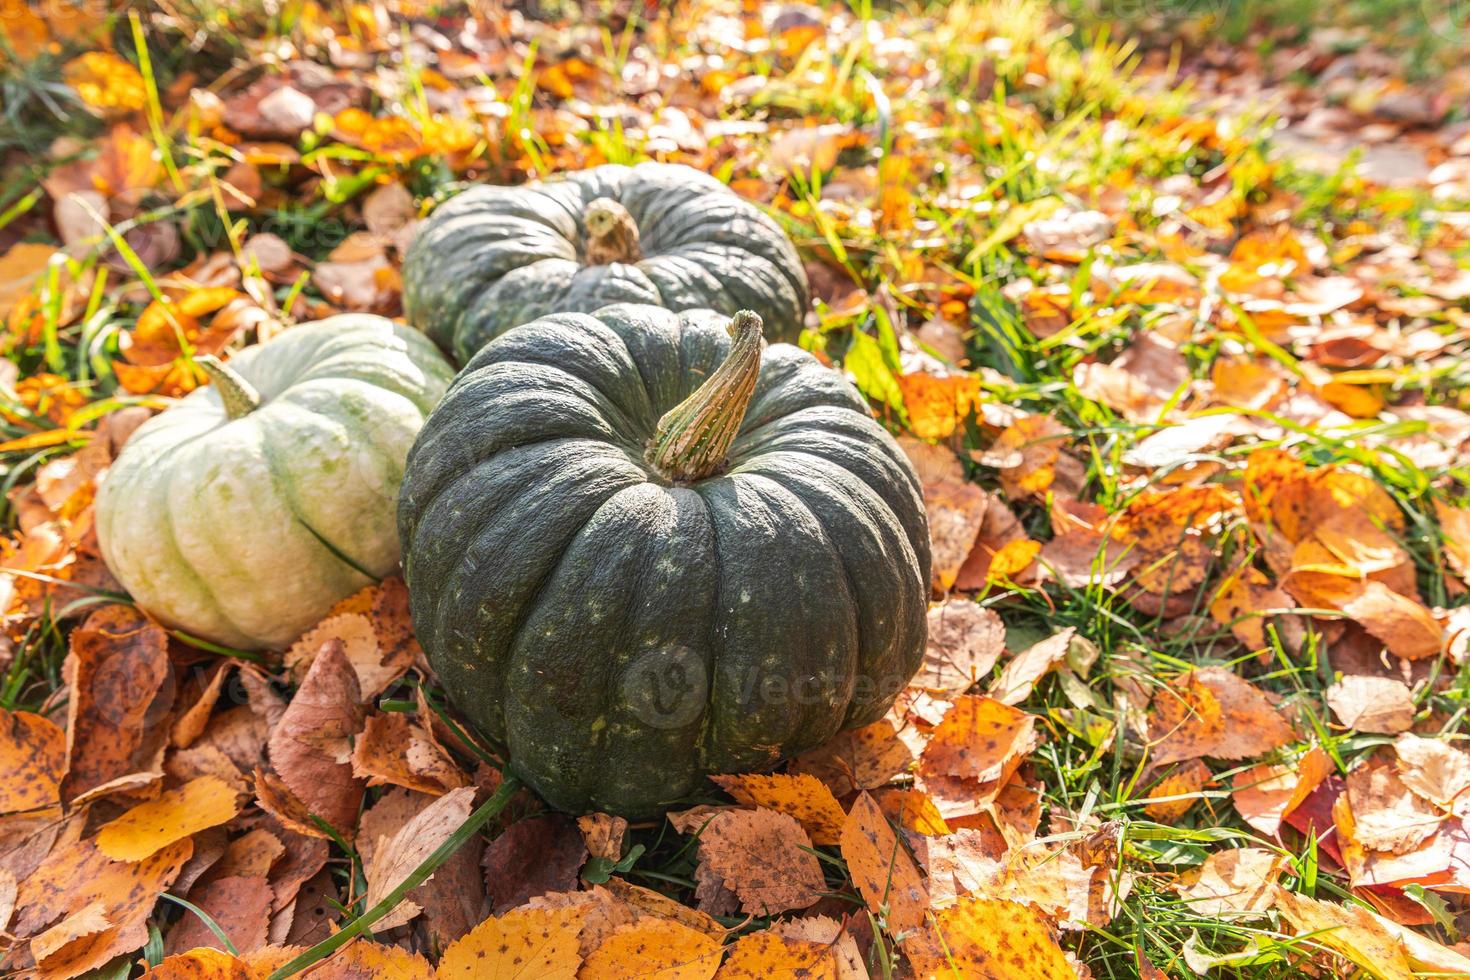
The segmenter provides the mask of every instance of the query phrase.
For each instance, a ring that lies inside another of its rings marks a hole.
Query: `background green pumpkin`
[[[450,696],[478,727],[508,747],[512,768],[556,807],[643,816],[657,812],[699,788],[706,773],[759,769],[882,716],[923,657],[930,557],[920,486],[908,461],[847,380],[795,346],[761,347],[759,320],[741,313],[733,345],[729,318],[704,310],[680,315],[649,306],[619,305],[595,313],[550,315],[501,335],[473,359],[429,418],[409,457],[398,520],[416,633]]]
[[[227,376],[195,391],[133,433],[99,489],[96,513],[100,549],[113,575],[144,608],[167,624],[216,642],[244,648],[284,646],[318,621],[337,600],[394,570],[400,557],[393,515],[405,458],[414,437],[452,378],[453,370],[423,335],[376,316],[344,315],[287,330],[268,343],[243,350],[230,359]],[[241,379],[260,399],[254,408],[235,379]]]
[[[554,312],[591,312],[612,303],[647,303],[675,310],[707,308],[729,315],[748,308],[762,317],[769,340],[795,341],[808,303],[807,279],[796,251],[778,224],[713,177],[683,165],[644,163],[634,166],[606,165],[519,187],[477,186],[440,205],[417,234],[406,255],[403,271],[405,316],[463,364],[490,339],[517,325]]]

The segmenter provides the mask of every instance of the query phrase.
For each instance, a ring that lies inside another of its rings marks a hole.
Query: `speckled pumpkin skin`
[[[705,173],[683,165],[644,163],[634,166],[606,165],[519,187],[475,186],[440,206],[419,230],[406,255],[403,271],[405,316],[460,363],[466,363],[486,342],[514,326],[554,312],[591,312],[613,303],[653,304],[675,311],[705,307],[729,315],[746,308],[762,316],[767,340],[795,342],[808,304],[808,285],[802,265],[786,234],[769,216]],[[636,263],[585,264],[583,218],[588,202],[605,197],[623,204],[637,224],[644,258]]]
[[[335,602],[365,585],[395,570],[400,556],[393,518],[405,457],[427,414],[448,386],[454,371],[423,335],[376,316],[345,315],[289,329],[268,343],[243,350],[228,362],[264,398],[260,407],[240,419],[229,419],[214,385],[200,388],[136,430],[102,481],[95,509],[100,548],[111,571],[138,603],[166,624],[234,648],[283,647],[321,619]]]
[[[845,379],[793,345],[772,345],[762,353],[758,386],[723,472],[687,485],[672,485],[644,462],[644,450],[662,414],[690,394],[729,351],[728,318],[708,311],[675,313],[647,306],[621,305],[586,314],[553,314],[492,340],[469,364],[431,415],[410,455],[398,511],[416,634],[453,701],[481,730],[508,747],[512,768],[554,806],[573,812],[600,810],[638,817],[656,814],[702,787],[705,774],[761,769],[882,716],[923,657],[930,557],[920,486],[909,462]]]

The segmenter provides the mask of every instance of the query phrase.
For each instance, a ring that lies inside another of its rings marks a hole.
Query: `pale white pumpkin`
[[[243,648],[283,647],[321,619],[335,602],[396,569],[400,557],[394,516],[405,459],[426,415],[442,396],[454,372],[428,339],[380,316],[344,315],[287,330],[272,341],[237,353],[227,365],[207,365],[215,380],[143,425],[130,439],[100,486],[96,509],[99,544],[110,571],[141,606],[167,625],[222,644]]]

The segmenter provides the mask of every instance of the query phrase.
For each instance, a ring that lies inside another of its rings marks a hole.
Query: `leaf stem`
[[[340,931],[311,947],[270,974],[267,980],[281,980],[299,973],[330,955],[338,949],[367,932],[370,926],[397,907],[407,893],[423,883],[467,841],[505,808],[523,784],[515,775],[507,774],[498,790],[468,817],[466,821],[401,882],[378,903],[365,911]]]

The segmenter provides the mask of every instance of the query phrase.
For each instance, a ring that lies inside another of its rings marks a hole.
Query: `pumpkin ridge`
[[[282,499],[293,521],[305,530],[319,546],[345,567],[371,581],[376,581],[376,577],[364,572],[361,565],[314,527],[302,514],[295,482],[289,479],[290,474],[282,468],[279,452],[262,433],[259,444],[276,486],[285,488],[282,493]],[[309,415],[305,408],[293,405],[278,398],[274,403],[278,411],[281,405],[289,405],[305,415]]]
[[[504,677],[509,677],[517,664],[516,650],[521,646],[523,633],[546,597],[547,590],[556,579],[571,553],[570,545],[583,532],[596,516],[611,500],[629,487],[619,487],[603,498],[567,537],[556,559],[533,589],[527,600],[521,604],[521,611],[517,621],[509,631],[504,651],[505,669],[500,685],[503,702],[505,687]],[[507,733],[507,742],[510,741],[509,723],[503,720]],[[505,720],[505,712],[502,706],[501,715]],[[589,794],[582,792],[582,797],[586,798]]]
[[[163,523],[174,552],[178,556],[179,564],[198,585],[200,594],[207,600],[218,621],[234,632],[240,639],[250,635],[227,609],[214,588],[198,571],[194,563],[184,551],[179,542],[177,519],[173,504],[175,498],[171,491],[173,482],[179,475],[182,469],[164,470],[168,474],[162,486],[164,504],[163,509],[165,519]]]

